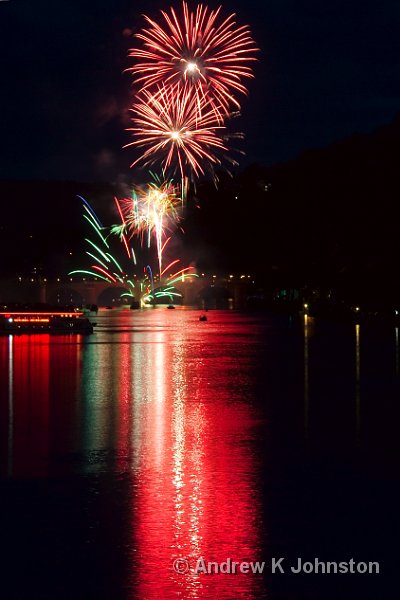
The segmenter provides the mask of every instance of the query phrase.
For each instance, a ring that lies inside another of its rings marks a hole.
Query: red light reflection
[[[3,374],[7,373],[7,377],[1,377],[1,398],[0,407],[2,440],[7,439],[7,449],[3,444],[1,472],[13,477],[46,477],[51,467],[51,457],[68,448],[72,450],[74,446],[74,425],[71,421],[74,416],[71,410],[74,398],[78,397],[77,388],[79,384],[79,359],[80,347],[78,343],[70,343],[70,338],[59,336],[59,343],[50,343],[55,340],[48,334],[38,335],[0,336],[0,358]]]
[[[133,412],[135,476],[132,519],[133,545],[131,588],[134,594],[145,599],[171,598],[181,595],[185,598],[228,598],[237,597],[256,598],[261,585],[260,576],[243,574],[229,575],[177,574],[173,569],[174,558],[187,558],[193,567],[199,558],[220,563],[230,558],[238,562],[261,560],[258,533],[259,506],[255,482],[256,463],[250,445],[242,442],[251,436],[253,421],[251,406],[240,395],[240,388],[246,385],[246,366],[228,358],[223,351],[224,339],[210,348],[197,345],[193,350],[184,337],[171,339],[170,332],[159,332],[151,338],[154,343],[136,347],[132,356],[134,381],[137,377]]]

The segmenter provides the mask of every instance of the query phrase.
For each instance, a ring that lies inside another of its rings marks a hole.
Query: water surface
[[[233,599],[399,598],[393,583],[397,557],[399,372],[398,330],[320,323],[309,317],[294,319],[210,310],[207,322],[199,322],[198,311],[158,309],[142,311],[99,311],[95,336],[33,336],[0,337],[0,468],[2,563],[2,597],[9,598]],[[273,575],[267,567],[262,575],[210,575],[174,572],[174,560],[184,558],[192,567],[201,556],[207,561],[271,561],[271,557],[285,557],[288,563],[302,559],[380,561],[382,575]]]

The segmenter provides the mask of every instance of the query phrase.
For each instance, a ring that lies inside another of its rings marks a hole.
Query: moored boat
[[[0,315],[0,334],[34,334],[45,333],[68,334],[89,334],[93,333],[93,326],[89,319],[84,317],[83,312],[67,311],[32,311],[4,310]]]

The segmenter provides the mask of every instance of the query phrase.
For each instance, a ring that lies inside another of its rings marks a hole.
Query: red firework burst
[[[181,20],[172,7],[169,14],[161,10],[165,23],[161,25],[145,16],[148,26],[135,36],[143,42],[143,48],[130,50],[129,55],[137,60],[136,64],[130,69],[144,89],[153,89],[160,84],[169,85],[194,84],[198,98],[207,98],[220,120],[230,112],[230,107],[240,108],[236,93],[247,94],[247,89],[243,83],[244,79],[253,77],[252,68],[248,65],[254,60],[257,49],[247,26],[237,27],[234,13],[225,19],[220,18],[221,6],[216,10],[209,10],[208,6],[198,5],[195,11],[190,11],[186,2],[183,2],[183,15]]]
[[[222,163],[217,154],[228,149],[220,134],[225,128],[216,121],[214,109],[211,104],[204,99],[200,99],[192,88],[186,87],[179,90],[165,86],[157,89],[157,93],[153,94],[146,89],[139,94],[140,101],[132,106],[131,110],[134,115],[132,119],[134,127],[127,129],[133,133],[135,140],[124,147],[135,146],[145,149],[143,153],[131,166],[141,163],[146,166],[161,162],[164,169],[178,164],[183,178],[185,174],[185,167],[190,167],[196,175],[204,174],[204,165],[214,166]]]

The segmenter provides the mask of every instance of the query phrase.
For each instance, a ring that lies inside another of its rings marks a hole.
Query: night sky
[[[160,7],[168,7],[170,2],[131,0],[9,0],[0,2],[1,88],[1,119],[2,123],[0,179],[45,179],[118,182],[129,176],[129,165],[135,156],[132,150],[121,150],[130,137],[124,130],[128,123],[128,107],[132,97],[131,76],[123,70],[130,66],[127,51],[132,44],[130,35],[143,25],[142,12],[156,16]],[[399,2],[390,0],[357,2],[342,0],[278,0],[241,2],[230,0],[224,3],[224,11],[236,11],[240,22],[250,24],[260,51],[255,80],[250,82],[250,96],[243,103],[243,116],[233,124],[245,133],[243,166],[255,162],[267,165],[294,157],[304,149],[323,146],[357,132],[366,132],[391,121],[399,109]]]

